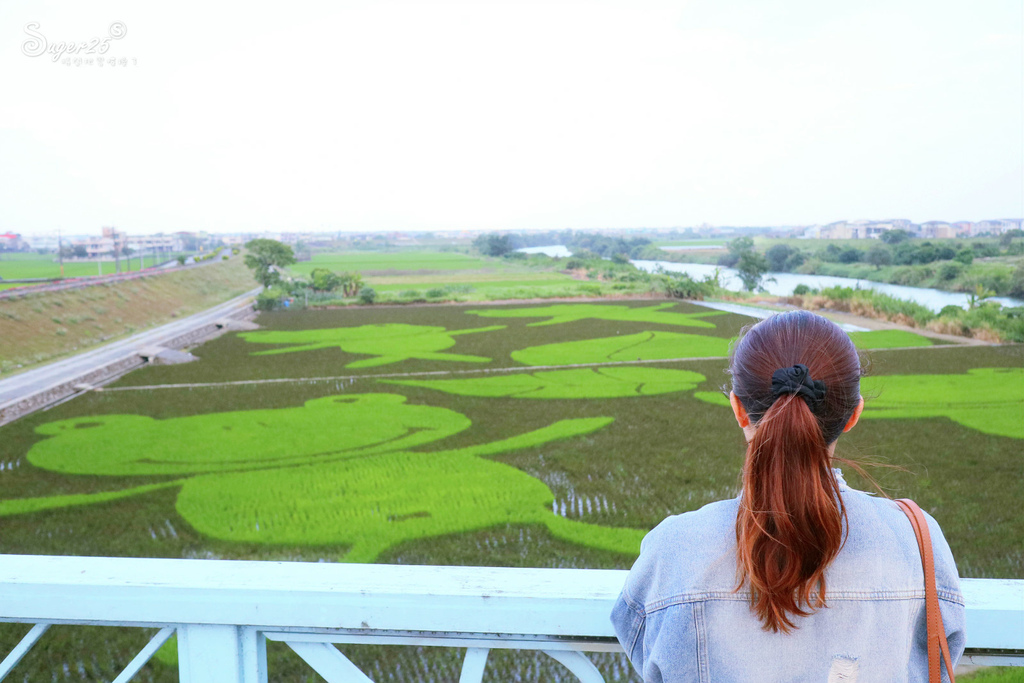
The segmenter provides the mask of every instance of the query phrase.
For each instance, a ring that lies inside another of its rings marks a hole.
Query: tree
[[[483,254],[489,256],[498,257],[502,256],[513,251],[512,241],[510,235],[500,235],[496,233],[489,233],[489,234],[477,236],[472,245]]]
[[[342,279],[336,274],[325,268],[314,268],[311,273],[311,288],[316,291],[325,292],[333,291],[342,286]]]
[[[88,253],[86,247],[83,245],[75,245],[72,250],[74,257],[79,258],[84,258],[88,257]]]
[[[265,289],[280,281],[280,276],[276,269],[295,263],[295,258],[292,248],[276,240],[261,238],[249,241],[245,245],[248,252],[244,258],[245,265],[253,270],[255,278]]]
[[[1013,239],[1017,238],[1024,237],[1024,230],[1018,229],[1012,229],[1003,233],[1000,237],[999,242],[1000,246],[1004,248],[1009,247]]]
[[[748,237],[737,237],[727,243],[727,253],[718,258],[718,265],[722,265],[728,267],[733,267],[737,265],[743,253],[748,252],[752,252],[754,248],[754,242],[752,238]]]
[[[772,271],[781,272],[786,269],[787,261],[798,251],[791,246],[784,244],[777,244],[768,249],[766,254],[770,267]]]
[[[763,277],[769,270],[769,264],[766,257],[756,252],[752,249],[742,252],[737,263],[736,267],[745,289],[749,292],[759,288]]]
[[[363,280],[360,274],[355,272],[346,272],[339,274],[344,296],[349,297],[358,296],[364,284]]]
[[[902,229],[891,229],[893,230],[888,230],[881,233],[880,238],[885,243],[894,245],[907,240],[911,237],[910,233]]]
[[[848,264],[859,262],[864,258],[864,252],[861,250],[854,247],[844,247],[839,255],[839,260],[841,263]]]
[[[972,292],[968,292],[968,306],[970,311],[978,307],[987,299],[995,296],[995,292],[987,289],[983,284],[975,284]]]
[[[867,262],[879,269],[883,266],[891,265],[893,261],[893,257],[891,251],[885,246],[881,244],[874,244],[868,251],[866,257]]]

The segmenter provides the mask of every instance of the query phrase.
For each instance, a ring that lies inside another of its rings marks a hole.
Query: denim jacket
[[[737,582],[735,525],[740,499],[715,502],[695,511],[667,518],[647,535],[611,616],[618,637],[634,667],[647,682],[728,682],[750,681],[831,683],[928,681],[923,572],[915,535],[908,519],[894,502],[849,488],[836,469],[842,498],[848,514],[848,536],[839,554],[826,571],[826,606],[807,617],[793,617],[797,629],[788,634],[765,632],[749,605],[749,590],[734,592]],[[965,614],[956,565],[936,520],[926,513],[933,546],[940,608],[954,667],[965,647]]]

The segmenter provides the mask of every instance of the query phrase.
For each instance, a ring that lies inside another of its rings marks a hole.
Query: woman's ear
[[[844,433],[850,431],[858,422],[864,407],[864,401],[863,397],[860,397],[858,405],[856,406],[852,415],[845,426],[843,430]]]
[[[744,429],[750,427],[750,420],[743,405],[734,392],[730,392],[729,399],[735,417],[739,426]]]

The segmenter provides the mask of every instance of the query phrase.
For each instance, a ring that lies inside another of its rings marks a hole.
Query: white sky
[[[544,2],[264,2],[4,0],[0,4],[0,231],[90,233],[111,224],[136,234],[164,230],[284,230],[532,229],[806,224],[861,218],[971,220],[1024,216],[1024,11],[1020,0],[696,1]],[[128,66],[69,66],[24,54],[25,23],[36,22],[49,43],[103,38],[114,20],[128,27],[104,57],[129,58]]]

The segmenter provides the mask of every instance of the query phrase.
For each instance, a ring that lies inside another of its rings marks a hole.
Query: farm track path
[[[271,378],[214,382],[157,384],[114,387],[96,387],[94,391],[110,392],[167,389],[183,389],[230,386],[310,382],[335,382],[413,377],[438,377],[478,374],[515,373],[581,368],[594,368],[618,366],[722,360],[728,360],[728,356],[702,356],[679,358],[599,362],[575,364],[519,366],[457,370],[428,371],[397,373],[363,374],[289,378]],[[896,351],[916,351],[949,348],[947,344],[929,346],[903,347],[888,349]]]

